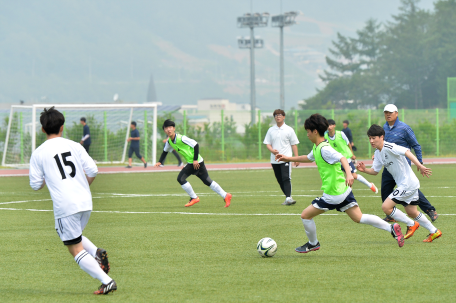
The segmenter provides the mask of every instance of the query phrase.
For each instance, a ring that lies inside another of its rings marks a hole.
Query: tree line
[[[392,15],[392,21],[381,23],[374,19],[369,19],[363,28],[357,31],[355,37],[349,37],[338,33],[329,50],[330,55],[325,58],[328,67],[320,77],[325,84],[324,88],[317,90],[317,94],[307,100],[304,109],[347,108],[376,108],[389,103],[395,103],[398,107],[413,109],[447,107],[447,77],[456,77],[456,0],[435,1],[433,12],[418,8],[419,0],[402,0],[398,15]]]

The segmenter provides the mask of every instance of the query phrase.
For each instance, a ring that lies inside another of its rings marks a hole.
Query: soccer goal
[[[140,152],[148,163],[156,164],[157,136],[157,104],[35,104],[30,106],[11,105],[11,107],[2,160],[2,166],[28,166],[33,151],[46,140],[46,136],[41,130],[41,125],[39,121],[40,114],[44,108],[54,107],[65,115],[65,121],[63,133],[64,138],[80,142],[83,136],[83,127],[80,122],[81,117],[85,117],[90,130],[91,143],[88,154],[99,164],[124,163],[127,159],[127,149],[130,143],[126,141],[130,135],[130,125],[133,120],[137,123],[136,127],[140,133]],[[134,154],[133,156],[134,161],[139,161]]]

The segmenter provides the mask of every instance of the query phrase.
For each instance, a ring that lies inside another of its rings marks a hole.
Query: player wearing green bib
[[[190,196],[190,200],[184,207],[189,207],[199,202],[200,200],[193,190],[192,186],[186,179],[191,175],[195,175],[202,180],[201,181],[224,199],[225,207],[229,207],[231,201],[232,195],[224,191],[219,184],[212,180],[209,176],[202,157],[199,153],[199,144],[194,140],[180,134],[175,134],[175,123],[168,119],[163,123],[163,129],[168,136],[168,139],[166,143],[162,154],[159,160],[154,166],[158,167],[162,164],[169,152],[176,151],[180,154],[187,163],[179,174],[177,180],[181,186]]]
[[[302,246],[295,249],[296,252],[302,253],[306,253],[320,249],[320,244],[317,238],[316,226],[313,218],[327,211],[335,209],[341,212],[345,212],[354,222],[358,223],[367,224],[391,233],[397,241],[400,248],[404,243],[404,237],[401,231],[399,224],[390,225],[377,216],[362,213],[351,190],[354,179],[347,160],[342,154],[334,150],[326,141],[324,137],[324,133],[328,128],[328,121],[322,116],[318,114],[314,114],[305,121],[304,126],[307,132],[307,136],[314,145],[312,151],[307,155],[295,157],[290,157],[279,154],[275,156],[277,161],[296,162],[311,162],[315,161],[322,181],[322,187],[323,193],[322,197],[317,198],[301,213],[301,218],[309,241]],[[346,175],[340,170],[340,164],[345,169]]]
[[[374,193],[378,193],[378,190],[374,183],[368,182],[363,176],[356,174],[356,168],[351,159],[355,160],[356,158],[353,154],[352,146],[351,146],[349,141],[345,134],[341,131],[335,131],[336,125],[335,120],[329,119],[328,122],[329,126],[327,132],[325,132],[325,138],[328,142],[334,149],[342,154],[347,160],[349,164],[354,179],[362,183],[371,189]],[[341,166],[342,171],[345,171],[343,167]]]

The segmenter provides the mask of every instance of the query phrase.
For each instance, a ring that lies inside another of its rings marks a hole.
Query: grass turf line
[[[119,290],[108,298],[113,302],[138,301],[173,302],[257,302],[266,300],[276,302],[299,302],[306,298],[319,302],[366,302],[392,300],[423,302],[428,300],[430,290],[435,301],[451,301],[456,275],[452,269],[454,262],[454,216],[441,216],[435,224],[444,234],[433,243],[421,243],[428,233],[422,226],[401,250],[387,232],[365,225],[355,224],[345,215],[316,217],[318,237],[322,246],[319,251],[306,254],[295,253],[294,248],[307,242],[299,214],[313,199],[308,197],[296,197],[297,205],[288,207],[280,205],[285,198],[270,196],[274,190],[278,196],[280,190],[271,171],[232,171],[210,172],[211,177],[219,183],[225,190],[235,192],[230,209],[223,208],[223,200],[193,176],[189,180],[197,193],[202,193],[200,202],[190,208],[183,207],[189,198],[182,196],[142,197],[110,197],[106,193],[139,194],[182,194],[182,190],[176,180],[177,173],[99,175],[93,184],[94,210],[107,211],[124,211],[218,213],[289,213],[297,216],[185,216],[177,214],[145,214],[93,213],[84,234],[96,244],[108,250],[112,271],[110,275],[118,282]],[[36,212],[0,210],[2,220],[0,274],[2,301],[55,302],[70,300],[98,301],[101,299],[91,294],[100,284],[79,268],[63,245],[55,232],[52,212]],[[442,197],[430,199],[440,213],[455,213],[453,198],[444,197],[456,195],[450,184],[456,176],[454,165],[435,165],[430,179],[420,177],[424,195]],[[47,188],[36,193],[28,186],[28,177],[2,178],[0,202],[49,199]],[[293,188],[297,194],[320,195],[315,191],[321,184],[316,169],[293,170]],[[358,201],[363,212],[382,216],[380,196],[363,190],[358,192]],[[278,253],[272,258],[262,259],[256,251],[256,242],[267,235],[278,242]],[[52,201],[36,201],[2,206],[26,209],[52,209]],[[364,176],[380,186],[379,176]],[[355,180],[354,193],[366,187]],[[242,192],[249,193],[244,198]]]

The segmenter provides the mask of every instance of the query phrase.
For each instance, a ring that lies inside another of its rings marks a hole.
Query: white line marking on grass
[[[16,201],[4,202],[0,203],[0,205],[9,204],[23,203],[34,202],[47,201],[51,201],[51,199],[42,199],[38,200],[32,200]]]

